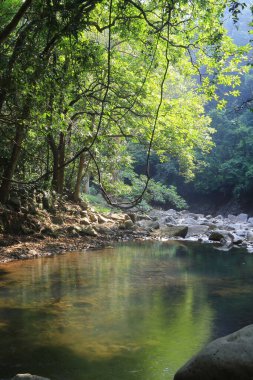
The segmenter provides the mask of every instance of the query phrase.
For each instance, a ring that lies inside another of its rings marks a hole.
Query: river
[[[228,252],[223,252],[215,249],[210,245],[176,242],[158,243],[139,243],[119,244],[115,248],[81,253],[70,253],[59,256],[6,264],[0,266],[0,378],[9,378],[18,373],[28,372],[48,377],[53,380],[172,380],[175,372],[183,363],[212,339],[229,333],[253,322],[253,256],[242,249],[235,249]]]

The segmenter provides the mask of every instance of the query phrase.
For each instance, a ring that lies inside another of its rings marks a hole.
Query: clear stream
[[[215,249],[210,245],[186,244],[178,242],[168,243],[134,243],[119,245],[112,249],[82,253],[74,253],[48,258],[12,263],[0,266],[0,378],[9,378],[18,373],[28,372],[48,377],[53,380],[171,380],[176,370],[189,358],[208,342],[213,339],[231,332],[253,322],[253,255],[247,254],[244,250],[236,249],[225,253]]]

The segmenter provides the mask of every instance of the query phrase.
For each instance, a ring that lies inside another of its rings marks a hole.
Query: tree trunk
[[[83,152],[80,156],[78,169],[77,176],[74,193],[73,196],[74,201],[78,202],[80,198],[80,191],[81,183],[83,175],[84,163],[84,154]]]
[[[58,161],[59,163],[58,156],[58,151],[56,146],[55,141],[52,135],[50,134],[48,134],[47,138],[50,148],[52,152],[53,158],[53,173],[52,184],[52,188],[56,191],[57,191],[58,179]]]
[[[64,165],[65,157],[65,137],[63,132],[61,132],[59,137],[58,156],[59,157],[58,160],[59,164],[58,168],[57,187],[57,192],[62,195],[63,194],[64,186],[64,179],[65,169]]]
[[[25,130],[24,126],[18,125],[16,127],[16,131],[14,140],[12,150],[11,156],[9,161],[6,165],[5,169],[3,173],[3,178],[2,183],[0,189],[0,201],[4,203],[8,200],[11,186],[11,181],[15,171],[20,154],[21,150],[21,146],[24,139],[24,135]]]
[[[53,155],[53,171],[52,186],[55,191],[60,194],[62,194],[64,189],[64,178],[65,170],[64,166],[65,154],[65,137],[63,132],[61,132],[59,136],[59,142],[58,146],[56,145],[55,140],[52,134],[48,134],[48,135],[47,139]]]
[[[87,194],[91,193],[90,192],[90,173],[87,173],[84,178],[84,192]]]

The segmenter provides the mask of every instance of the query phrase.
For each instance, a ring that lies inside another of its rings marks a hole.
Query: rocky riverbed
[[[229,214],[226,218],[221,215],[216,216],[191,213],[185,210],[183,211],[178,211],[171,209],[166,211],[156,210],[152,210],[147,218],[136,222],[137,226],[149,232],[152,237],[164,240],[173,238],[210,243],[218,243],[218,249],[227,250],[231,249],[232,247],[241,246],[245,247],[249,252],[253,252],[253,218],[243,213],[236,215]]]

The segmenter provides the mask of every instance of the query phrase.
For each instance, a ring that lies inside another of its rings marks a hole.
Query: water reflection
[[[34,372],[54,379],[75,380],[121,379],[152,380],[172,379],[175,371],[208,341],[252,322],[253,257],[239,250],[225,254],[205,245],[173,243],[149,243],[122,245],[113,250],[107,250],[82,254],[70,254],[59,257],[8,264],[0,268],[0,376],[10,377],[19,372]]]

